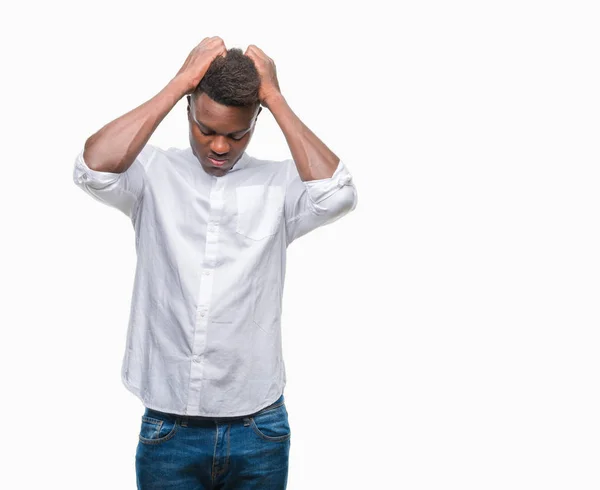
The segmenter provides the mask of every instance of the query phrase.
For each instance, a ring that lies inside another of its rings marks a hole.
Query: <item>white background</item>
[[[592,1],[403,2],[391,9],[384,1],[352,2],[138,2],[32,2],[2,7],[0,29],[3,71],[1,96],[2,160],[1,346],[3,467],[0,488],[135,489],[134,458],[143,405],[119,380],[135,265],[134,230],[125,216],[85,195],[72,181],[73,162],[89,134],[153,96],[174,76],[191,49],[205,37],[219,34],[230,48],[257,45],[276,61],[281,89],[293,110],[348,165],[359,193],[358,209],[341,220],[310,234],[290,246],[283,318],[284,352],[288,377],[285,393],[292,433],[288,489],[512,489],[598,489],[600,485],[599,298],[600,291],[599,168],[600,91],[598,14]],[[260,158],[285,159],[291,154],[271,114],[264,110],[248,152]],[[179,103],[150,139],[161,147],[188,145],[184,102]]]

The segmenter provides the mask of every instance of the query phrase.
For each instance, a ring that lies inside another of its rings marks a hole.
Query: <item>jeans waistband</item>
[[[200,424],[208,422],[220,422],[241,421],[249,417],[253,417],[261,413],[284,404],[284,395],[282,394],[277,400],[268,406],[256,412],[250,414],[231,417],[218,417],[204,416],[184,415],[162,412],[154,409],[146,408],[146,412],[151,416],[154,413],[178,421],[183,425],[193,425],[195,422]]]

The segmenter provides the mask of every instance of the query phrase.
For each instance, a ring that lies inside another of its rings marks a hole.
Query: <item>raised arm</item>
[[[355,208],[357,204],[357,193],[350,174],[344,163],[304,124],[290,108],[280,91],[274,61],[255,45],[250,45],[245,54],[252,59],[255,64],[261,80],[259,91],[259,97],[261,104],[269,109],[283,132],[291,152],[294,166],[288,167],[284,209],[288,245],[297,238],[319,227],[337,220]]]
[[[226,54],[227,50],[222,39],[218,37],[204,38],[190,53],[176,76],[155,96],[138,107],[109,123],[87,139],[84,149],[83,157],[89,168],[100,172],[123,173],[132,165],[138,155],[160,123],[182,97],[194,91],[211,63],[217,56]]]
[[[259,97],[261,104],[269,109],[284,134],[299,174],[302,181],[313,181],[332,177],[339,163],[340,159],[303,123],[291,109],[280,91],[276,73],[275,63],[261,49],[254,45],[250,45],[247,49],[245,54],[253,60],[261,79],[259,91]]]

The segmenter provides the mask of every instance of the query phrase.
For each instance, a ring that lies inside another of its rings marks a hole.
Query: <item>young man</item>
[[[206,38],[192,50],[179,72],[154,98],[108,124],[89,138],[75,162],[74,182],[93,197],[129,215],[135,229],[137,264],[122,374],[123,384],[145,404],[135,461],[139,489],[284,489],[287,483],[290,431],[283,393],[286,380],[281,341],[280,319],[287,245],[315,228],[336,220],[355,208],[358,196],[346,166],[293,113],[280,92],[274,62],[255,46],[228,51],[219,37]],[[263,105],[270,110],[284,134],[293,158],[279,162],[256,159],[245,152]],[[190,144],[188,148],[162,150],[146,143],[159,124],[182,96],[187,96]]]

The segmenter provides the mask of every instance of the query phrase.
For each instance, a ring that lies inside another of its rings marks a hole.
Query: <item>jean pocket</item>
[[[289,424],[287,410],[284,403],[278,407],[266,411],[250,417],[250,424],[255,433],[261,438],[268,441],[279,442],[287,441],[291,436],[291,432]]]
[[[141,426],[139,434],[139,441],[145,444],[159,444],[172,438],[177,431],[179,425],[177,421],[173,419],[165,417],[160,417],[153,413],[152,416],[146,414],[142,416]]]

